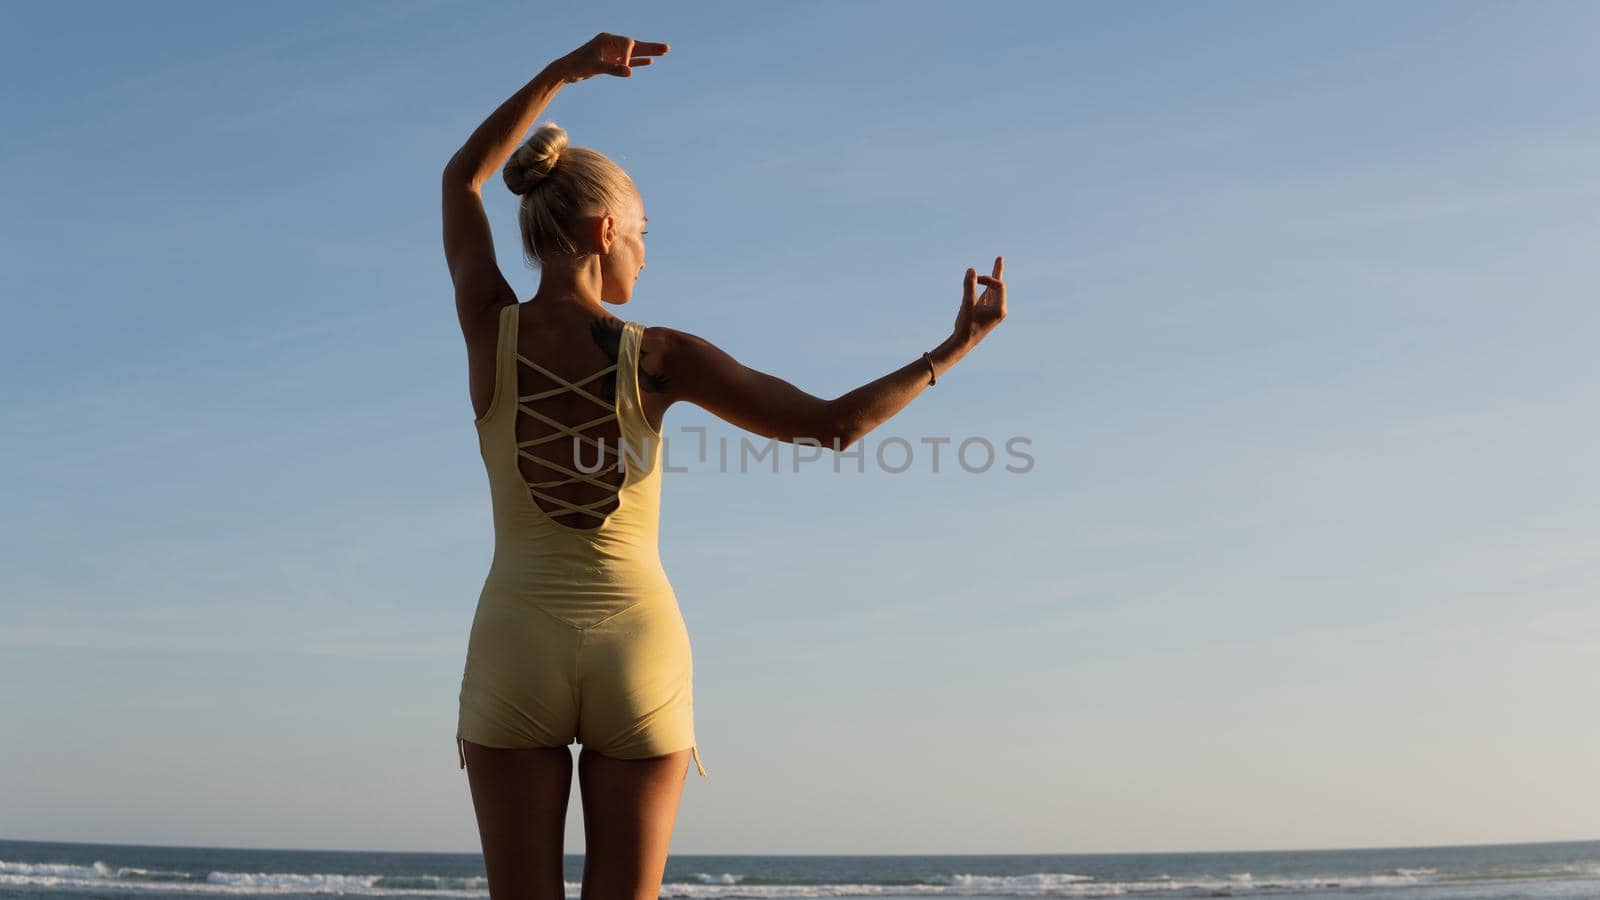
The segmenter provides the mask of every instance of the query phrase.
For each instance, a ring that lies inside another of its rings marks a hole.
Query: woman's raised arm
[[[631,78],[632,68],[651,64],[653,56],[665,55],[669,49],[666,43],[636,41],[626,36],[602,32],[577,49],[549,64],[527,84],[498,107],[473,133],[447,164],[446,170],[476,190],[504,164],[538,116],[544,111],[560,87],[602,74]]]
[[[962,301],[952,334],[931,351],[927,360],[921,356],[890,373],[830,401],[814,396],[779,378],[743,365],[708,341],[686,332],[662,328],[668,340],[661,364],[669,403],[679,399],[688,400],[735,426],[762,436],[791,443],[809,439],[837,451],[849,447],[907,406],[937,376],[942,375],[983,339],[1006,315],[1002,257],[996,257],[992,276],[978,276],[973,268],[966,271]],[[987,285],[981,298],[974,297],[977,282]]]
[[[630,77],[631,67],[651,64],[650,56],[667,53],[666,43],[638,42],[621,35],[601,33],[581,47],[554,61],[497,108],[474,132],[446,164],[443,175],[443,215],[445,255],[455,289],[458,316],[469,343],[485,321],[492,335],[494,319],[487,314],[517,298],[497,266],[489,224],[480,195],[482,184],[499,171],[561,87],[602,73]]]

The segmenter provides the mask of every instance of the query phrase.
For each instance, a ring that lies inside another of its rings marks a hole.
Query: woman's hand
[[[574,83],[602,73],[623,77],[631,77],[631,67],[650,65],[653,61],[650,57],[666,54],[669,48],[666,43],[636,41],[626,36],[601,32],[584,45],[550,64],[548,70],[560,78],[563,83]]]
[[[994,263],[991,276],[980,276],[970,267],[965,274],[963,295],[951,339],[959,346],[969,349],[980,341],[1002,321],[1006,314],[1005,286],[1001,278],[1003,270],[1003,257],[997,256]],[[987,285],[981,297],[975,297],[977,282]]]

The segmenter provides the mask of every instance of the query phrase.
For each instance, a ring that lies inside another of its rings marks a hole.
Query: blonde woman
[[[705,778],[694,730],[690,644],[679,607],[658,555],[662,420],[670,405],[686,400],[741,428],[774,439],[845,449],[901,410],[977,344],[1006,314],[1001,258],[988,277],[968,268],[952,334],[936,347],[862,387],[827,401],[742,364],[695,334],[616,318],[604,305],[628,303],[645,264],[647,215],[641,194],[628,175],[599,151],[571,145],[565,130],[549,121],[522,137],[561,88],[600,74],[627,77],[668,53],[668,45],[603,33],[545,68],[482,123],[449,162],[443,174],[444,246],[468,354],[469,390],[493,501],[494,558],[474,615],[460,693],[456,745],[468,778],[493,900],[563,897],[563,834],[574,763],[568,745],[580,743],[577,767],[587,840],[581,895],[588,900],[657,897],[690,759]],[[519,221],[524,256],[541,271],[538,290],[523,303],[498,268],[479,191],[496,174],[520,199]]]

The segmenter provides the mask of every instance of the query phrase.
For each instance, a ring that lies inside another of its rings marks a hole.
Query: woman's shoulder
[[[641,330],[641,347],[651,349],[665,357],[677,353],[686,357],[712,347],[709,341],[698,335],[679,329],[667,326],[637,323]]]
[[[641,368],[648,364],[652,369],[659,371],[679,340],[683,333],[666,326],[650,325],[640,322],[630,322],[639,329],[639,356]]]
[[[668,326],[640,324],[640,359],[651,359],[661,371],[667,368],[675,361],[684,365],[696,365],[721,356],[722,351],[708,340],[696,334]]]

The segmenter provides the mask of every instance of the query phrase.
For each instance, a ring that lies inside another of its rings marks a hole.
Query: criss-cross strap
[[[604,521],[608,515],[592,508],[611,501],[615,498],[615,494],[586,504],[574,504],[562,499],[534,489],[530,486],[530,493],[547,501],[560,505],[563,509],[551,511],[547,510],[543,511],[547,516],[554,517],[576,513],[583,513]]]
[[[616,486],[584,473],[580,473],[552,461],[541,459],[525,451],[519,450],[519,454],[526,458],[562,472],[571,476],[557,483],[570,483],[581,480],[602,488],[614,495],[619,490]],[[581,512],[588,512],[603,519],[605,515],[585,508],[596,506],[610,501],[612,497],[608,496],[587,504],[575,505],[537,490],[535,486],[554,486],[543,482],[528,482],[530,493],[567,508],[551,515],[559,515],[574,511]]]
[[[542,437],[520,442],[517,445],[519,449],[544,443],[560,438],[564,434],[585,442],[599,450],[602,457],[608,452],[615,453],[620,459],[620,450],[615,446],[608,446],[602,441],[579,432],[595,425],[611,420],[613,416],[608,414],[571,428],[528,407],[519,403],[519,410],[554,427],[559,431]]]
[[[570,390],[579,394],[605,408],[610,409],[611,403],[589,392],[582,389],[582,385],[619,368],[619,363],[614,363],[576,382],[571,382],[530,360],[519,352],[517,356],[518,360],[550,379],[559,383],[561,387],[529,395],[519,397],[519,401],[528,401],[556,395]]]
[[[516,409],[555,428],[555,432],[538,438],[517,442],[516,449],[519,456],[570,476],[552,481],[526,482],[531,494],[563,508],[545,513],[552,517],[577,513],[587,514],[604,521],[608,514],[599,512],[592,508],[611,502],[620,491],[620,487],[585,473],[580,473],[553,461],[536,456],[525,448],[549,442],[566,435],[599,449],[602,462],[597,471],[607,464],[621,461],[622,453],[619,447],[594,438],[581,432],[617,417],[612,404],[587,390],[581,386],[620,368],[614,363],[576,381],[570,381],[529,359],[519,352],[515,359],[560,385],[555,388],[517,397]],[[531,408],[527,403],[568,392],[576,393],[608,410],[607,414],[574,426],[569,426]],[[609,495],[585,504],[575,504],[537,489],[579,482],[590,483],[607,491]],[[607,453],[615,454],[615,459],[608,458]]]

